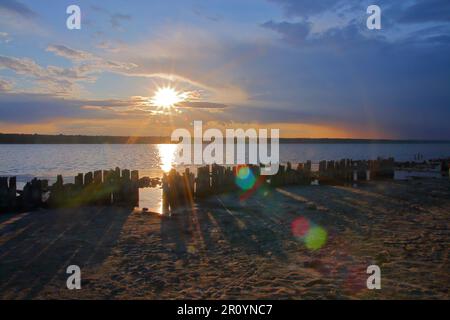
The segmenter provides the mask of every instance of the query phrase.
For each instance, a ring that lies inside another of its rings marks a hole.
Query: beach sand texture
[[[73,209],[43,210],[15,215],[9,214],[0,216],[0,298],[5,299],[259,299],[263,298],[286,299],[449,299],[448,288],[450,283],[448,253],[450,241],[450,181],[446,179],[422,179],[407,181],[366,182],[355,187],[320,186],[290,187],[260,191],[243,200],[236,194],[214,196],[170,217],[119,208],[94,207]],[[82,290],[67,290],[66,285],[66,267],[74,264],[81,267]],[[367,290],[366,285],[366,267],[374,263],[381,268],[381,290]],[[320,231],[316,238],[305,240],[311,230]],[[291,230],[294,220],[303,223],[301,229]]]

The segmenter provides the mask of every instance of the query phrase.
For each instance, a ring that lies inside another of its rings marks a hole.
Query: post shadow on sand
[[[170,217],[163,218],[161,222],[161,236],[164,245],[175,245],[175,259],[188,259],[188,247],[187,243],[192,241],[195,236],[200,237],[205,249],[212,253],[217,252],[219,248],[218,237],[228,242],[232,248],[238,248],[249,254],[267,256],[268,252],[280,259],[286,258],[282,243],[283,238],[290,231],[282,226],[269,226],[264,221],[267,215],[261,213],[262,208],[251,208],[239,203],[239,194],[229,194],[224,196],[226,204],[218,197],[201,200],[199,208],[193,209],[187,206],[177,215]],[[212,236],[212,232],[220,234]],[[235,204],[232,208],[229,203]],[[201,233],[196,235],[195,230]]]
[[[48,211],[44,214],[35,213],[24,217],[11,225],[1,232],[5,234],[12,233],[12,237],[0,246],[1,257],[0,272],[0,292],[17,292],[19,297],[23,299],[34,299],[49,282],[60,285],[63,291],[66,287],[67,276],[66,269],[70,264],[78,265],[82,271],[102,263],[110,254],[118,239],[123,226],[132,210],[126,208],[86,207],[77,209],[61,209],[62,215],[52,210]],[[36,223],[36,219],[39,219],[39,227],[31,235],[26,229]]]

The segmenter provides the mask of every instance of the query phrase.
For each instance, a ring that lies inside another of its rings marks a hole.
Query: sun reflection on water
[[[173,168],[176,152],[177,146],[176,144],[159,144],[158,146],[158,150],[160,161],[160,166],[162,171],[167,173],[168,172]]]

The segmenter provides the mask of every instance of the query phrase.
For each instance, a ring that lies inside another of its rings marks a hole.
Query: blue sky
[[[333,137],[431,139],[450,139],[450,2],[446,0],[365,1],[347,0],[277,0],[145,1],[121,0],[101,1],[0,0],[0,132],[148,135],[167,135],[175,128],[188,126],[194,120],[204,120],[205,126],[222,128],[235,127],[280,128],[281,135],[287,137]],[[149,103],[156,90],[169,85],[190,98],[173,108],[162,109]],[[82,30],[67,30],[66,25],[66,7],[73,4],[80,6],[82,15]],[[381,9],[382,30],[368,30],[366,26],[368,4],[377,4]]]

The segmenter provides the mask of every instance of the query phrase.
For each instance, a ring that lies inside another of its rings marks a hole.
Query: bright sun
[[[186,98],[184,93],[178,92],[173,88],[169,87],[165,87],[161,88],[158,88],[154,95],[151,99],[151,103],[156,106],[158,107],[165,108],[170,108],[181,102],[186,100]]]

